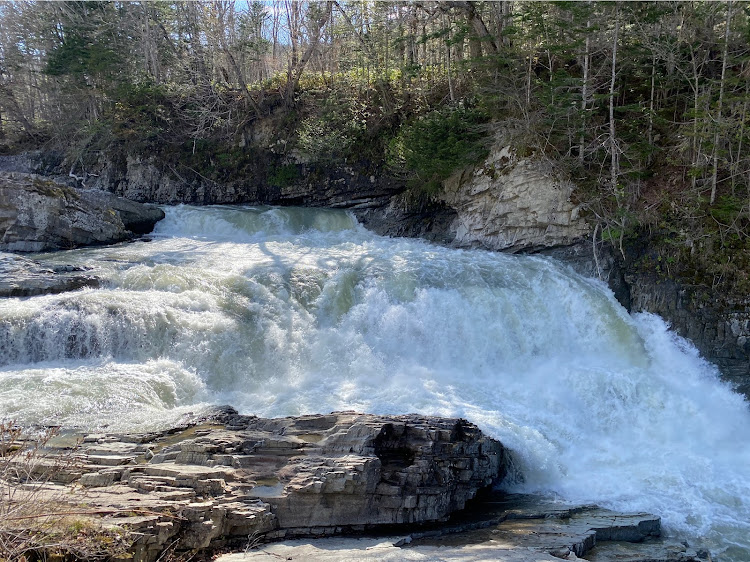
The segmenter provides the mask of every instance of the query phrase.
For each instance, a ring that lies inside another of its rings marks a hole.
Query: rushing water
[[[437,247],[421,241],[383,238],[366,232],[345,212],[319,210],[183,206],[169,209],[150,241],[43,255],[46,261],[91,265],[105,281],[103,288],[0,302],[0,418],[114,430],[155,428],[209,404],[232,404],[244,413],[273,416],[351,409],[379,413],[419,413],[466,417],[514,450],[525,481],[515,488],[555,493],[567,500],[593,502],[620,510],[642,510],[660,514],[667,529],[725,552],[725,559],[747,559],[750,545],[750,415],[746,403],[718,380],[716,371],[652,314],[628,315],[601,283],[582,278],[552,260]]]

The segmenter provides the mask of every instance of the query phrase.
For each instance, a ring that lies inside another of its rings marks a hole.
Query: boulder
[[[95,190],[81,190],[58,183],[38,175],[13,172],[0,172],[0,251],[31,252],[74,248],[80,246],[115,243],[151,231],[156,222],[165,216],[158,207],[131,202],[108,193]]]

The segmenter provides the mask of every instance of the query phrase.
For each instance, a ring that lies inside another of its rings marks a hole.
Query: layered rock
[[[574,186],[556,175],[551,167],[538,158],[520,158],[512,148],[498,141],[492,147],[489,155],[482,164],[465,169],[448,179],[442,197],[447,206],[455,210],[457,215],[450,227],[454,235],[454,244],[462,247],[479,246],[490,249],[517,252],[571,244],[585,236],[589,231],[587,223],[580,215],[580,208],[570,201]]]
[[[700,288],[685,286],[671,280],[660,278],[656,273],[630,270],[626,273],[629,289],[630,309],[634,312],[646,311],[657,314],[664,318],[677,333],[691,341],[704,357],[718,366],[723,380],[727,381],[739,392],[750,398],[750,298],[718,303],[715,298],[707,299]]]
[[[487,561],[513,562],[575,560],[584,555],[587,560],[620,560],[631,562],[698,562],[700,552],[706,560],[708,553],[676,541],[660,539],[660,519],[652,515],[641,513],[623,514],[591,506],[570,506],[535,496],[506,495],[495,493],[474,508],[471,516],[461,514],[449,525],[427,530],[418,530],[395,536],[372,538],[325,538],[318,541],[292,540],[258,546],[244,552],[220,556],[217,562],[246,562],[270,558],[340,562],[353,560],[364,561],[445,560],[468,562]]]
[[[103,523],[127,529],[135,536],[135,560],[155,560],[168,544],[178,541],[179,549],[198,549],[247,542],[248,537],[278,538],[298,536],[322,536],[386,525],[446,520],[450,513],[459,509],[481,489],[503,478],[509,462],[503,445],[483,435],[474,425],[462,420],[416,416],[378,416],[346,412],[293,418],[265,419],[238,415],[229,409],[200,424],[161,434],[123,436],[102,434],[86,435],[75,453],[75,461],[53,471],[54,484],[46,485],[47,493],[69,498],[67,490],[83,488],[86,492],[65,500],[100,518]],[[62,456],[69,439],[62,441],[49,464]]]
[[[63,249],[95,244],[106,244],[127,240],[138,234],[150,232],[157,221],[164,217],[164,212],[154,206],[134,203],[107,193],[94,190],[81,190],[55,182],[38,175],[3,171],[0,175],[0,251],[29,252]]]
[[[335,208],[368,208],[379,207],[387,203],[389,198],[403,189],[400,183],[375,170],[361,171],[369,168],[366,163],[356,167],[345,165],[323,165],[299,161],[276,155],[272,151],[256,148],[256,154],[242,178],[223,182],[213,181],[190,168],[172,166],[155,158],[129,155],[117,160],[105,158],[96,165],[97,174],[87,181],[88,186],[106,190],[135,201],[162,203],[223,204],[258,204],[320,206]]]
[[[403,195],[395,196],[383,207],[358,212],[358,217],[365,226],[382,235],[419,237],[459,247],[478,247],[493,250],[516,252],[538,251],[577,243],[589,234],[589,226],[580,213],[580,207],[571,201],[574,185],[560,177],[547,162],[535,157],[520,157],[503,139],[503,132],[498,132],[489,154],[482,163],[460,170],[444,182],[444,189],[440,194],[419,200]]]

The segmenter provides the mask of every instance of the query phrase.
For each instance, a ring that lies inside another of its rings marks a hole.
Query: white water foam
[[[661,515],[666,528],[719,549],[738,546],[731,556],[738,561],[750,551],[750,449],[746,445],[750,416],[745,401],[718,380],[718,372],[652,314],[628,315],[601,283],[581,278],[552,260],[441,248],[420,241],[381,238],[366,232],[345,212],[311,210],[171,207],[150,241],[41,256],[52,261],[92,265],[106,281],[105,287],[58,295],[0,301],[0,417],[94,428],[137,429],[171,423],[182,414],[211,403],[230,403],[245,413],[272,416],[354,409],[379,413],[420,413],[466,417],[513,449],[524,477],[513,489],[554,493],[572,501],[594,502],[617,509],[650,511]]]

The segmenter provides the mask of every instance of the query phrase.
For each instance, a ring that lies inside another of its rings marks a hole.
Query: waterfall
[[[376,413],[418,413],[466,417],[513,450],[524,479],[510,484],[514,490],[552,493],[570,501],[591,502],[619,510],[643,510],[660,515],[667,530],[682,537],[698,538],[738,559],[750,553],[750,447],[746,446],[750,416],[745,400],[719,381],[717,371],[658,317],[647,314],[628,315],[602,283],[581,277],[552,259],[443,248],[418,240],[381,238],[366,231],[347,212],[303,209],[180,206],[171,208],[150,239],[111,247],[82,249],[38,256],[48,262],[87,264],[104,280],[101,287],[56,295],[0,300],[0,418],[111,431],[155,429],[211,404],[231,404],[244,413],[275,416],[353,409]]]

